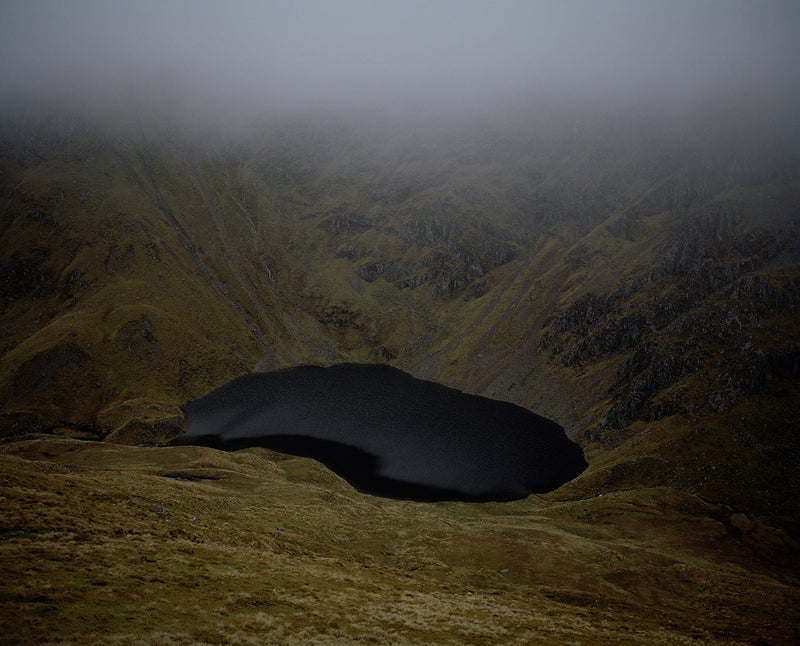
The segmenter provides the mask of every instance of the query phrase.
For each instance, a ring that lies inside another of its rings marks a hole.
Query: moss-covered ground
[[[770,527],[757,519],[731,513],[691,495],[657,487],[616,492],[581,500],[561,500],[559,491],[510,503],[419,503],[376,498],[358,492],[318,463],[256,448],[229,454],[198,447],[147,448],[37,436],[6,441],[0,448],[0,494],[4,505],[0,536],[0,642],[5,643],[78,644],[332,644],[381,643],[404,644],[528,644],[532,643],[601,644],[794,643],[798,636],[798,570],[761,558],[755,535],[774,542]]]

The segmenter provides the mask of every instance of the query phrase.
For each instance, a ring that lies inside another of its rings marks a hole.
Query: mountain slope
[[[282,643],[522,644],[552,643],[688,644],[796,643],[799,593],[791,574],[791,552],[769,564],[752,558],[759,543],[775,541],[769,526],[740,514],[727,514],[692,495],[665,488],[645,488],[577,501],[546,500],[536,496],[510,503],[423,503],[377,498],[360,493],[318,463],[257,448],[228,454],[201,447],[140,447],[41,436],[0,444],[0,470],[3,474],[4,517],[0,545],[3,579],[0,589],[0,620],[4,643],[38,641],[113,644],[132,642],[246,644],[272,640]]]
[[[5,511],[0,526],[0,624],[6,641],[253,643],[269,637],[280,642],[525,643],[797,643],[800,540],[799,384],[800,178],[794,137],[743,129],[591,121],[590,126],[378,129],[363,125],[288,123],[255,128],[243,138],[189,137],[151,126],[127,132],[64,118],[5,122],[0,141],[0,486]],[[507,503],[423,503],[382,499],[360,493],[319,463],[258,448],[229,453],[198,447],[159,446],[186,430],[182,404],[252,369],[341,362],[388,362],[419,377],[516,403],[557,421],[581,444],[590,467],[580,476],[552,493]]]
[[[623,130],[602,123],[576,137],[574,132],[508,131],[384,132],[294,124],[265,128],[246,140],[195,141],[151,129],[135,133],[105,132],[88,125],[7,125],[3,139],[2,312],[5,346],[0,358],[4,432],[62,428],[64,433],[130,442],[164,441],[184,428],[180,404],[254,367],[268,369],[301,363],[388,361],[414,374],[523,405],[560,422],[583,444],[594,466],[571,486],[576,495],[657,482],[763,513],[789,516],[798,492],[796,421],[791,411],[798,394],[800,331],[797,323],[800,185],[793,157],[779,148],[711,133]]]

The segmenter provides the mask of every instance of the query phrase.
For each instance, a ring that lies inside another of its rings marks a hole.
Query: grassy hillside
[[[559,420],[591,450],[607,451],[646,431],[660,438],[647,444],[673,469],[666,447],[680,440],[670,428],[685,434],[719,426],[717,418],[752,397],[773,395],[779,408],[795,393],[800,332],[797,322],[800,188],[796,168],[773,150],[767,154],[744,141],[731,150],[707,131],[690,146],[667,134],[619,133],[598,126],[581,138],[531,130],[513,138],[503,131],[425,133],[413,137],[292,124],[262,130],[245,140],[193,142],[161,131],[105,134],[91,127],[41,124],[6,128],[3,152],[3,237],[2,270],[4,351],[2,358],[3,426],[69,427],[100,438],[114,432],[122,441],[165,439],[181,430],[180,404],[243,372],[308,362],[391,361],[415,374],[520,403]],[[797,445],[778,427],[756,447],[796,455]]]
[[[406,643],[492,641],[673,642],[792,641],[796,619],[800,445],[796,407],[800,397],[800,169],[791,141],[691,125],[661,130],[599,121],[588,128],[378,129],[292,123],[255,129],[244,138],[186,137],[153,128],[124,132],[67,120],[6,123],[0,138],[0,426],[4,496],[11,502],[1,544],[8,587],[3,596],[19,640],[36,629],[26,617],[44,611],[43,630],[57,642],[106,632],[113,644],[146,634],[149,641],[243,643],[267,627],[284,640],[357,642],[397,633]],[[226,455],[206,449],[134,447],[168,441],[186,428],[180,405],[249,370],[338,361],[389,362],[420,377],[510,401],[556,420],[582,445],[591,466],[579,478],[546,497],[499,505],[428,505],[383,501],[354,492],[323,467],[260,450]],[[134,604],[101,582],[119,578],[145,586]],[[206,591],[192,583],[198,569],[227,584]],[[156,574],[141,573],[161,553],[178,556]],[[158,506],[187,515],[168,532]],[[37,554],[26,581],[18,556],[30,549]],[[89,566],[95,550],[128,555]],[[267,561],[272,584],[262,583],[252,563]],[[198,474],[209,481],[164,479],[164,473]],[[62,564],[66,558],[84,558],[82,575]],[[177,588],[177,617],[162,606]],[[81,500],[95,501],[99,515],[84,515]]]
[[[315,461],[251,449],[230,454],[198,447],[134,447],[41,436],[0,446],[5,511],[0,545],[3,577],[0,620],[3,643],[24,643],[32,637],[48,643],[252,644],[267,640],[286,644],[577,643],[669,644],[793,643],[797,636],[799,597],[795,575],[788,575],[791,557],[771,528],[740,513],[726,512],[692,495],[665,488],[645,488],[563,503],[556,494],[509,503],[417,503],[386,500],[360,494]],[[753,559],[753,549],[769,550],[771,561]]]

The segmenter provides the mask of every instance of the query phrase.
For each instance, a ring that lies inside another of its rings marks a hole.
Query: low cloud
[[[796,36],[800,21],[800,5],[794,2],[682,1],[481,1],[457,0],[388,2],[354,0],[281,2],[186,0],[132,2],[19,0],[5,2],[0,10],[0,106],[52,104],[111,114],[129,111],[166,112],[181,116],[242,118],[270,113],[352,113],[400,115],[478,113],[491,115],[507,106],[542,103],[600,109],[691,110],[712,99],[741,100],[751,106],[795,106],[800,66]]]

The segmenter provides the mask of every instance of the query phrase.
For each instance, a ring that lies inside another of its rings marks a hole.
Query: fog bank
[[[541,105],[600,110],[693,111],[712,101],[787,112],[796,104],[800,62],[796,40],[800,19],[800,4],[789,1],[651,1],[433,1],[375,2],[357,0],[281,2],[186,0],[131,2],[20,0],[4,2],[0,10],[0,106],[7,110],[14,106],[56,106],[108,115],[167,114],[183,119],[248,119],[256,115],[334,114],[407,116],[469,114],[493,118],[519,106]]]

